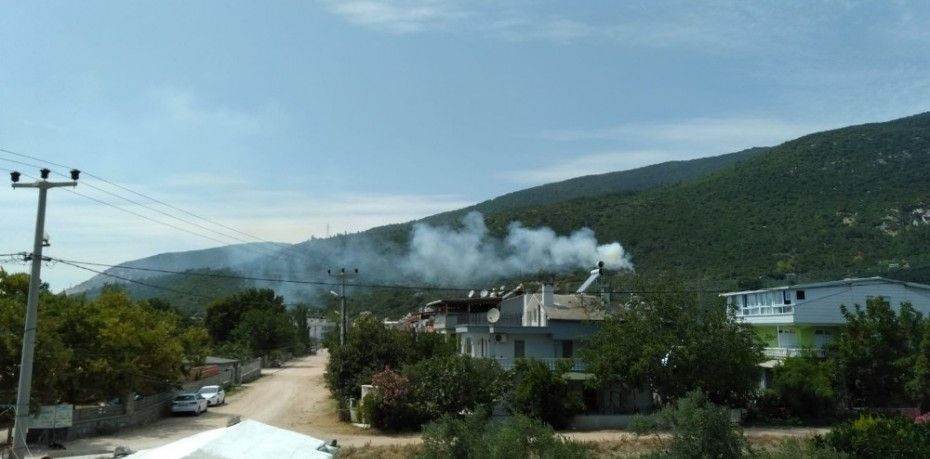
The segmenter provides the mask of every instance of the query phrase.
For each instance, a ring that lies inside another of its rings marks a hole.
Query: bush
[[[749,454],[748,444],[740,428],[731,422],[729,410],[725,407],[712,404],[702,391],[692,391],[672,405],[666,407],[652,416],[636,416],[631,424],[631,429],[638,435],[660,431],[671,431],[672,439],[667,450],[657,455],[678,458],[741,458]]]
[[[555,435],[551,427],[539,421],[519,415],[505,421],[493,422],[480,414],[473,414],[462,417],[446,415],[439,420],[429,424],[424,429],[422,458],[491,459],[557,458],[562,459],[585,458],[590,456],[582,445]]]
[[[372,377],[372,384],[377,388],[362,399],[359,409],[362,420],[381,430],[390,431],[412,430],[420,427],[423,418],[411,401],[409,381],[403,376],[389,369],[388,369]]]
[[[815,438],[816,444],[820,447],[848,454],[854,457],[866,458],[919,457],[930,457],[930,426],[926,423],[916,423],[907,418],[863,415],[852,421],[848,421],[836,426],[824,436]]]
[[[836,413],[837,400],[833,385],[832,370],[828,362],[822,361],[811,355],[786,358],[780,366],[775,367],[773,381],[760,405],[770,415],[773,411],[783,415],[796,417],[809,421],[830,418]]]
[[[585,406],[580,393],[572,389],[563,375],[571,368],[570,362],[561,362],[554,372],[543,362],[535,359],[522,359],[517,361],[515,371],[515,385],[509,400],[509,407],[511,412],[525,415],[545,422],[557,429],[565,428],[573,416],[581,412]]]
[[[419,413],[427,419],[437,419],[445,414],[457,414],[490,407],[502,399],[508,385],[509,379],[508,375],[497,362],[490,359],[476,359],[461,355],[451,355],[433,357],[405,367],[403,373],[409,379],[411,394],[410,399]]]
[[[360,397],[360,385],[370,383],[373,376],[387,368],[400,368],[404,365],[440,355],[453,355],[456,351],[455,343],[444,335],[434,334],[423,334],[415,336],[409,332],[385,328],[381,321],[370,315],[361,315],[354,322],[352,328],[348,330],[346,345],[335,345],[329,348],[330,356],[326,370],[325,379],[327,386],[340,403],[351,397]]]
[[[813,442],[807,439],[792,438],[786,439],[773,446],[756,450],[753,457],[760,459],[796,459],[800,458],[813,459],[839,459],[849,457],[845,454],[830,449],[817,447]]]

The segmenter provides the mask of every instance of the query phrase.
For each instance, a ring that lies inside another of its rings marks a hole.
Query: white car
[[[188,412],[199,416],[202,413],[207,411],[208,407],[208,400],[197,393],[178,394],[173,400],[171,408],[172,413],[179,413]]]
[[[203,386],[198,392],[203,398],[207,399],[209,405],[211,406],[220,405],[225,403],[225,392],[221,386],[215,385],[208,386]]]

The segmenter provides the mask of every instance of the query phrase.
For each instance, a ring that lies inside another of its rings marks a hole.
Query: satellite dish
[[[486,290],[481,290],[480,295],[479,293],[480,298],[486,298],[489,294],[488,290],[484,289]]]
[[[475,292],[474,290],[470,290],[467,295],[468,298],[473,298],[475,294]]]
[[[488,322],[493,324],[494,323],[498,322],[500,319],[500,311],[496,308],[492,308],[488,310],[487,314],[487,318]]]

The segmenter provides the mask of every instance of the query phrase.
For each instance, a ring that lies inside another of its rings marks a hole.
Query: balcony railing
[[[763,353],[766,357],[773,358],[782,358],[806,355],[807,352],[813,352],[814,355],[818,357],[824,357],[826,352],[822,349],[810,348],[792,348],[774,347],[764,348]]]
[[[435,328],[453,328],[464,325],[492,325],[488,320],[488,313],[484,312],[473,312],[471,313],[445,314],[438,314],[433,321]],[[512,327],[518,327],[523,325],[523,316],[520,314],[501,314],[500,319],[493,325]]]
[[[542,362],[551,370],[555,370],[559,362],[570,362],[571,366],[569,371],[576,372],[584,372],[586,369],[586,365],[581,359],[563,358],[532,358],[528,357],[524,359],[530,359]],[[504,370],[510,370],[515,367],[516,361],[521,360],[521,358],[494,358],[501,366]]]
[[[765,315],[782,315],[793,314],[793,305],[773,305],[769,306],[758,306],[744,307],[737,309],[737,316],[746,317]]]

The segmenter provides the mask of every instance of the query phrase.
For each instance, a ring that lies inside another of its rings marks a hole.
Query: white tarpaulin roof
[[[318,449],[326,443],[316,438],[271,426],[252,420],[246,420],[233,426],[205,431],[162,446],[157,448],[138,452],[127,457],[135,459],[220,459],[289,458],[331,459],[333,454]]]

